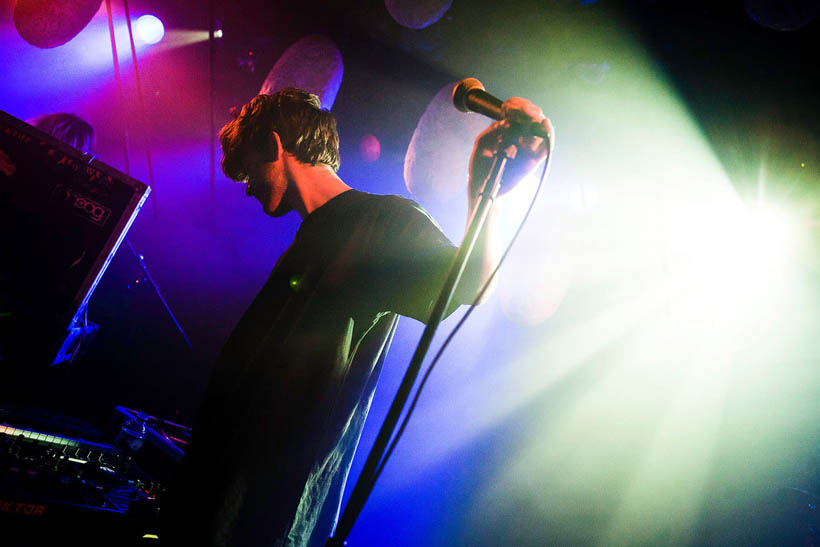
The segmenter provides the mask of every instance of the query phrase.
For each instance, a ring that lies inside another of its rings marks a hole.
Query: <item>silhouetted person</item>
[[[398,314],[427,321],[456,251],[429,215],[415,203],[402,197],[374,195],[353,190],[338,177],[338,137],[334,116],[321,108],[317,97],[293,88],[253,98],[220,133],[223,152],[222,167],[228,177],[246,183],[246,193],[260,202],[265,213],[276,218],[295,210],[303,220],[291,245],[279,259],[265,285],[237,325],[215,365],[194,429],[184,468],[164,511],[169,526],[161,538],[170,545],[322,545],[335,527],[342,491]],[[495,263],[494,222],[490,218],[454,299],[454,306],[472,301]],[[478,138],[471,163],[470,204],[486,176],[495,150],[510,123],[495,122]],[[547,155],[545,140],[521,139],[510,171],[521,176]],[[550,125],[538,108],[523,99],[510,99],[504,108],[524,119]],[[514,186],[515,180],[506,180],[506,188]]]

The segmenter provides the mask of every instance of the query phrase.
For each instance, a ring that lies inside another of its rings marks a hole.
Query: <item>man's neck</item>
[[[341,180],[332,168],[324,164],[313,165],[301,163],[291,157],[287,164],[288,173],[291,183],[289,189],[292,208],[298,212],[302,219],[306,218],[311,213],[335,197],[351,188]]]

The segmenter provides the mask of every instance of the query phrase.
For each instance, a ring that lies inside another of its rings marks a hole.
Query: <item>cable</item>
[[[209,119],[209,140],[210,144],[209,151],[210,155],[209,166],[209,183],[210,197],[213,203],[215,192],[215,137],[217,133],[215,125],[215,31],[216,24],[215,19],[215,0],[209,0],[208,6],[209,16]]]
[[[529,206],[517,229],[506,248],[498,263],[465,313],[450,333],[431,362],[421,381],[414,397],[398,430],[397,431],[375,473],[370,487],[376,482],[399,441],[406,427],[418,401],[421,393],[433,369],[452,340],[482,299],[508,255],[529,217],[533,209],[547,174],[550,162],[551,153],[545,161],[541,176]]]
[[[507,162],[510,157],[505,146],[500,146],[494,156],[492,164],[482,185],[481,197],[474,205],[463,240],[454,257],[421,337],[369,454],[336,527],[335,533],[327,542],[327,547],[338,547],[343,545],[374,487],[373,478],[392,437],[431,345],[435,334],[451,301],[453,292],[458,283],[497,193],[499,189],[499,182]]]
[[[417,377],[436,330],[450,301],[452,292],[459,280],[484,219],[489,211],[489,207],[498,190],[498,180],[502,173],[509,157],[506,152],[506,147],[502,144],[495,156],[482,191],[483,199],[478,202],[471,213],[467,231],[433,310],[412,359],[372,448],[346,506],[338,522],[333,536],[328,539],[326,545],[336,547],[343,545],[373,489],[385,459],[385,455],[397,423]],[[510,247],[520,232],[533,207],[548,168],[549,158],[545,162],[544,171],[532,203],[508,248],[501,257],[502,262],[506,257]],[[479,293],[483,293],[490,284],[486,283]],[[488,195],[483,193],[492,188]]]
[[[135,44],[128,3],[128,0],[123,0],[123,4],[125,13],[134,69],[136,89],[142,124],[142,129],[144,140],[149,181],[152,190],[151,197],[154,206],[153,208],[154,218],[158,217],[158,206],[154,175],[148,130],[148,123],[138,64]]]
[[[117,50],[111,5],[111,0],[105,0],[105,4],[107,12],[109,27],[110,39],[112,48],[113,64],[117,91],[119,100],[124,110],[125,108],[125,98],[122,85],[120,69]],[[127,121],[123,120],[122,125],[124,137],[123,144],[123,155],[125,170],[126,174],[130,174],[130,167],[128,149],[129,151],[129,134]]]
[[[83,318],[81,324],[81,334],[79,339],[68,361],[68,365],[72,364],[79,353],[81,347],[85,340],[87,329],[88,323],[87,314],[88,306],[86,305],[83,311]]]

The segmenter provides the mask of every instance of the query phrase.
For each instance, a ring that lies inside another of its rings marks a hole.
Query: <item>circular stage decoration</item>
[[[534,326],[542,323],[554,315],[564,300],[574,277],[574,267],[567,251],[544,245],[539,251],[533,254],[532,259],[526,262],[526,266],[520,269],[511,267],[504,273],[504,279],[498,285],[498,293],[502,311],[509,320],[521,325]]]
[[[460,112],[453,106],[452,95],[454,82],[444,86],[431,101],[417,124],[406,153],[404,165],[404,176],[406,187],[418,199],[445,202],[461,191],[466,195],[466,185],[468,177],[468,165],[475,137],[490,124],[490,120],[478,114]]]
[[[820,3],[816,0],[745,0],[745,9],[750,18],[762,26],[776,30],[785,31],[791,31],[799,29],[805,26],[815,19],[820,13]]]
[[[341,53],[331,39],[321,35],[307,35],[288,47],[269,72],[260,90],[260,94],[271,94],[288,87],[295,87],[317,95],[320,99],[323,108],[331,110],[339,89],[343,75],[343,65]]]
[[[420,29],[425,28],[437,22],[451,6],[453,0],[385,0],[385,5],[392,18],[399,24],[405,27],[413,29]]]
[[[381,147],[380,142],[376,136],[371,134],[366,134],[360,139],[359,150],[362,161],[366,163],[373,163],[379,159],[381,152]]]
[[[31,45],[44,49],[57,47],[68,42],[84,29],[99,9],[103,0],[17,0],[13,15],[15,27],[22,38]]]

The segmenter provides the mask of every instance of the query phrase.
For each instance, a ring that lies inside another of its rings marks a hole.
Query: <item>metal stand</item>
[[[494,157],[493,164],[480,192],[478,202],[473,210],[463,242],[452,264],[447,278],[412,359],[359,478],[332,537],[327,542],[327,547],[335,547],[343,545],[378,479],[384,454],[413,386],[436,331],[451,301],[454,290],[460,280],[488,214],[491,206],[500,188],[500,182],[509,157],[506,153],[506,146],[502,144]]]
[[[189,349],[193,349],[192,344],[161,292],[158,285],[150,274],[142,254],[138,253],[127,238],[124,241],[135,258],[137,259],[145,277],[149,281],[171,319],[182,336]]]

